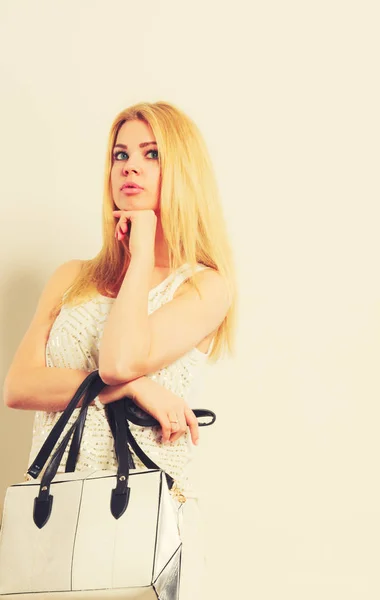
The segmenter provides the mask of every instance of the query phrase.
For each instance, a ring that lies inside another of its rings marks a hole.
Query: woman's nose
[[[123,166],[123,173],[126,174],[132,171],[136,172],[134,173],[139,173],[140,169],[137,164],[138,163],[131,161],[127,161]]]

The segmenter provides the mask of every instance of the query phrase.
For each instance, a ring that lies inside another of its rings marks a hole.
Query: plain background
[[[70,259],[94,257],[101,244],[101,209],[106,141],[111,122],[119,110],[138,101],[166,100],[177,104],[195,120],[205,137],[215,167],[236,260],[240,289],[237,354],[209,370],[200,404],[217,412],[217,424],[203,430],[198,454],[209,559],[210,598],[233,598],[311,600],[376,600],[380,597],[379,382],[380,335],[379,234],[379,3],[329,0],[244,2],[87,0],[0,0],[1,151],[1,288],[0,307],[1,339],[0,376],[3,381],[15,351],[33,315],[42,287],[58,265]],[[0,406],[0,482],[1,502],[7,486],[23,479],[30,447],[33,412],[13,410]]]

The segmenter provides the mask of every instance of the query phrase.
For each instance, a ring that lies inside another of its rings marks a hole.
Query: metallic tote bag
[[[178,523],[180,509],[169,493],[174,480],[148,458],[134,439],[129,429],[128,420],[145,426],[160,425],[155,419],[137,407],[129,397],[107,404],[107,414],[115,442],[118,470],[98,470],[74,471],[88,407],[105,386],[97,371],[92,371],[82,383],[46,439],[28,472],[35,480],[49,459],[48,464],[40,480],[17,483],[8,487],[5,498],[0,536],[0,598],[19,600],[68,600],[113,598],[131,600],[177,600],[179,591],[182,543],[180,537]],[[82,406],[78,417],[53,452],[70,416],[83,396]],[[144,471],[135,471],[129,444],[147,467]],[[199,425],[211,425],[215,420],[215,414],[205,409],[197,409],[193,412],[199,417],[211,417],[211,422]],[[56,473],[70,439],[71,443],[64,473]]]

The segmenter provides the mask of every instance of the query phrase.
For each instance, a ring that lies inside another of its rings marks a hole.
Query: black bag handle
[[[114,422],[115,418],[112,407],[116,402],[124,402],[125,419],[127,423],[127,431],[128,441],[133,449],[144,465],[150,468],[158,468],[138,445],[129,428],[128,421],[140,426],[146,427],[161,426],[158,420],[148,413],[137,406],[133,398],[129,396],[125,396],[119,400],[105,405],[105,410],[110,429],[115,439],[115,426]],[[73,437],[65,469],[66,472],[75,471],[75,468],[79,453],[81,440],[86,416],[86,412],[78,422],[77,428]],[[198,422],[200,427],[213,425],[217,417],[213,411],[206,409],[193,409],[194,414],[198,419],[205,418],[211,419],[209,422]],[[130,468],[135,468],[132,455],[129,455],[130,464]],[[172,485],[172,479],[167,473],[168,483],[171,488]]]
[[[88,406],[106,385],[101,379],[96,369],[88,375],[80,385],[69,403],[58,420],[53,427],[32,464],[26,473],[36,479],[44,466],[63,431],[69,419],[84,393],[85,397],[83,400],[80,413],[75,423],[78,423],[79,418],[83,419],[83,426]]]
[[[131,447],[142,462],[148,469],[158,469],[163,471],[166,477],[169,489],[173,487],[174,483],[174,479],[166,472],[149,458],[144,452],[135,439],[131,431],[130,431],[128,419],[126,412],[126,398],[122,398],[122,399],[106,405],[105,409],[107,418],[116,443],[116,426],[118,418],[122,418],[126,428],[126,441]],[[131,468],[135,468],[132,455],[129,453],[131,464],[132,464]]]
[[[160,423],[155,418],[138,407],[131,397],[127,396],[119,400],[105,405],[105,410],[108,422],[115,441],[116,441],[115,421],[117,417],[114,410],[114,405],[123,404],[124,412],[122,416],[126,424],[127,430],[127,441],[136,454],[147,468],[156,469],[161,468],[149,458],[138,444],[129,428],[129,421],[139,426],[150,427],[155,426],[160,427]],[[79,453],[81,439],[85,422],[87,409],[78,419],[65,468],[65,472],[74,471]],[[210,422],[198,423],[199,426],[208,426],[214,423],[216,419],[216,414],[207,409],[193,409],[194,414],[199,418],[207,417],[212,419]],[[170,490],[175,482],[169,474],[165,472],[169,488]],[[130,468],[134,469],[135,465],[131,453],[128,454]]]
[[[116,478],[116,487],[112,490],[111,495],[110,507],[112,515],[117,519],[124,513],[128,505],[130,494],[130,488],[128,487],[129,475],[129,450],[127,442],[127,431],[122,404],[114,407],[116,417],[115,422],[115,449],[117,458],[118,466]],[[80,414],[67,432],[54,453],[45,471],[42,476],[38,496],[34,498],[33,518],[34,522],[40,529],[46,524],[50,517],[53,505],[53,496],[50,492],[50,487],[59,467],[64,452],[69,440],[86,409],[93,399],[93,389],[91,393],[87,394],[83,402],[82,410]],[[97,388],[100,382],[96,381]]]
[[[151,415],[136,405],[132,397],[127,396],[121,399],[124,401],[125,405],[126,418],[131,422],[137,425],[146,427],[159,426],[160,428],[160,423]],[[216,416],[213,411],[206,409],[192,409],[197,419],[207,417],[212,420],[209,422],[198,422],[198,426],[210,426],[215,422]]]
[[[156,426],[161,427],[160,423],[154,417],[137,406],[131,397],[127,396],[118,401],[107,404],[105,408],[108,421],[112,432],[115,438],[114,425],[116,417],[114,410],[115,406],[122,402],[124,410],[124,418],[127,430],[127,441],[138,457],[147,468],[152,469],[161,469],[165,473],[169,489],[173,487],[174,483],[174,479],[158,465],[149,458],[138,444],[129,428],[129,421],[137,425],[148,427]],[[197,418],[210,417],[212,421],[204,423],[198,423],[199,426],[208,426],[214,423],[216,419],[215,413],[207,409],[192,409]]]
[[[81,384],[59,419],[52,429],[27,472],[32,478],[37,478],[52,452],[70,417],[83,394],[82,407],[77,419],[67,433],[54,456],[58,460],[57,471],[65,449],[73,432],[74,431],[65,471],[70,472],[75,471],[88,408],[91,403],[106,385],[100,377],[98,369],[89,374]],[[118,418],[122,418],[126,425],[126,438],[136,454],[147,468],[160,468],[142,450],[132,435],[128,424],[128,420],[140,426],[160,426],[159,422],[152,416],[138,407],[131,397],[127,396],[117,401],[105,405],[107,418],[116,444],[116,423]],[[211,421],[207,423],[199,423],[199,426],[208,426],[213,424],[216,419],[215,413],[207,409],[193,409],[194,414],[199,418],[210,417]],[[128,456],[129,466],[134,469],[133,458],[129,452]],[[166,473],[170,489],[174,482],[170,475]],[[51,471],[56,463],[52,461]],[[119,406],[123,405],[123,413]]]

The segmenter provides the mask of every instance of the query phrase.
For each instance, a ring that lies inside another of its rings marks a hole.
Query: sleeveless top
[[[64,304],[52,325],[46,345],[46,366],[86,370],[91,371],[98,369],[99,346],[107,317],[115,299],[98,294],[89,300],[72,307]],[[161,468],[172,476],[175,482],[171,490],[172,497],[183,503],[187,497],[197,497],[187,471],[193,456],[194,449],[189,430],[176,441],[161,445],[161,427],[143,427],[130,423],[131,432],[144,452]],[[93,405],[88,407],[85,425],[75,470],[85,470],[90,468],[107,469],[117,469],[113,438],[104,409]],[[145,375],[185,400],[191,408],[207,408],[207,406],[196,406],[203,370],[212,348],[213,340],[207,353],[202,352],[195,347],[169,365],[155,372]],[[189,265],[185,263],[173,272],[162,282],[150,290],[148,300],[148,315],[172,299],[175,291],[191,274]],[[36,411],[33,424],[32,444],[29,457],[30,466],[50,431],[61,415],[62,411],[50,412]],[[73,412],[60,437],[55,448],[79,414],[80,407]],[[64,472],[69,450],[69,442],[57,472]],[[145,466],[131,449],[136,470],[145,470]],[[197,263],[196,272],[210,267]],[[38,477],[40,478],[47,466],[48,462]]]

